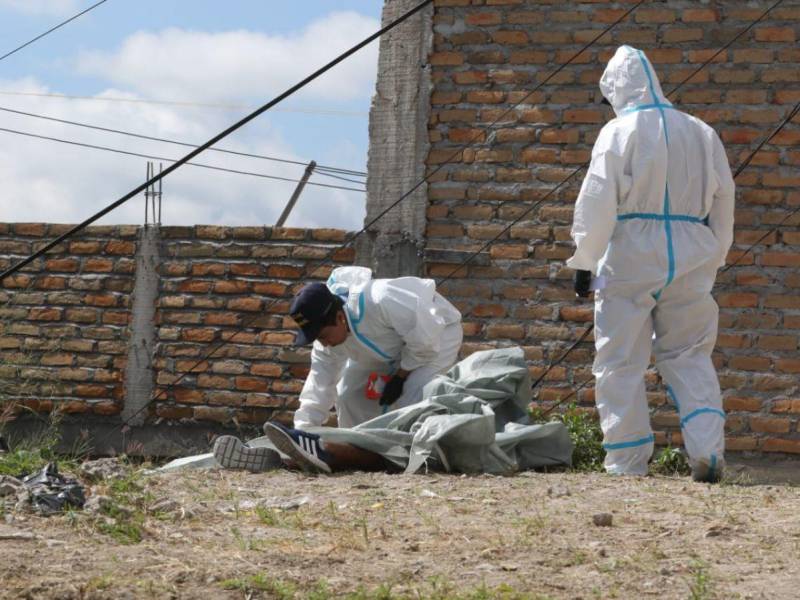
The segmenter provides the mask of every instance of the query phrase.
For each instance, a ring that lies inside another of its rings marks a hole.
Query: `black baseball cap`
[[[295,345],[301,346],[313,343],[318,336],[332,310],[339,308],[342,304],[341,300],[331,292],[324,283],[312,283],[307,285],[293,298],[290,310],[290,315],[300,328],[295,338]]]

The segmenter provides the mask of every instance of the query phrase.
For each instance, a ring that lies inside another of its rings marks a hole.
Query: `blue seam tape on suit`
[[[356,320],[348,308],[347,309],[354,335],[364,344],[386,360],[393,362],[394,358],[381,351],[376,344],[359,332],[357,327],[363,318],[365,310],[365,305],[363,292],[360,292],[358,300],[359,316]]]
[[[649,443],[654,442],[655,438],[653,434],[648,435],[650,436],[636,440],[628,442],[610,443],[604,443],[603,448],[607,450],[615,450],[629,448],[644,445]]]
[[[662,221],[668,220],[671,221],[677,221],[694,222],[707,225],[707,217],[703,218],[689,215],[685,215],[669,214],[669,215],[653,213],[625,213],[617,216],[617,220],[625,220],[638,219]]]
[[[716,414],[725,420],[725,413],[721,410],[713,408],[703,407],[705,408],[699,408],[693,411],[688,415],[680,420],[680,426],[683,427],[691,420],[696,417],[702,414]]]
[[[665,186],[663,211],[664,219],[665,234],[667,239],[668,271],[666,283],[659,291],[654,294],[654,298],[658,300],[663,290],[671,283],[674,278],[675,270],[675,262],[671,228],[670,211],[670,203],[668,183]],[[667,146],[669,146],[669,136],[666,119],[664,111],[665,104],[662,104],[656,94],[655,88],[649,67],[643,53],[639,50],[637,51],[647,77],[650,91],[653,101],[653,107],[659,111],[664,130]]]

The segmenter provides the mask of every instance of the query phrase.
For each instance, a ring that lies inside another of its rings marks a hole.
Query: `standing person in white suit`
[[[658,369],[679,412],[681,429],[695,481],[719,481],[724,464],[724,415],[719,384],[711,358],[717,335],[718,308],[710,293],[719,267],[723,265],[733,238],[735,186],[723,146],[715,131],[701,120],[676,110],[663,94],[654,69],[642,51],[622,45],[611,59],[598,85],[617,116],[601,130],[576,204],[572,235],[577,249],[566,265],[576,270],[575,289],[579,296],[588,297],[593,274],[595,283],[596,399],[604,434],[605,466],[608,473],[645,475],[654,442],[643,380],[652,350]]]
[[[305,286],[293,300],[289,313],[300,328],[296,340],[297,345],[313,344],[310,371],[299,397],[300,405],[293,418],[296,429],[323,424],[335,405],[339,427],[351,427],[390,410],[421,402],[423,386],[437,374],[450,368],[457,360],[463,336],[460,312],[436,291],[434,280],[409,277],[390,279],[373,279],[370,269],[362,267],[341,267],[333,271],[326,284],[316,283]]]

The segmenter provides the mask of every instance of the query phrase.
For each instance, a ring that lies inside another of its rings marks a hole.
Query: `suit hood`
[[[603,95],[611,105],[617,116],[637,107],[656,104],[671,105],[664,95],[659,81],[650,61],[642,51],[626,45],[619,47],[609,62],[600,80],[599,86]]]

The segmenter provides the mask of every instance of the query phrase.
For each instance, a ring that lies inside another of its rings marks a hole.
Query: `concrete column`
[[[433,46],[433,5],[422,10],[381,38],[376,89],[370,110],[367,192],[367,224],[424,177],[429,147],[427,126],[430,112],[431,85],[428,58]],[[356,263],[371,267],[378,277],[388,277],[422,274],[428,186],[424,184],[373,225],[356,243]],[[414,7],[419,0],[385,0],[382,18],[384,25]]]
[[[142,425],[148,412],[144,408],[151,399],[154,388],[154,371],[152,362],[156,337],[156,330],[154,321],[159,288],[158,266],[160,262],[160,231],[158,226],[149,225],[140,229],[137,247],[135,279],[133,295],[131,330],[125,374],[125,393],[124,406],[121,416],[130,425]]]

